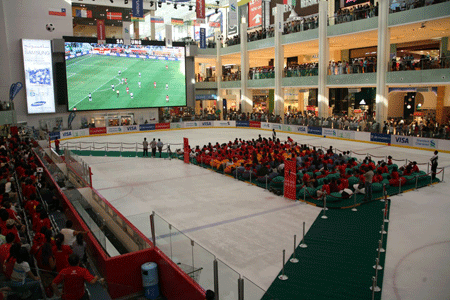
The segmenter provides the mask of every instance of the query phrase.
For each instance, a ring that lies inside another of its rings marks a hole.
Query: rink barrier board
[[[306,132],[302,132],[281,130],[277,130],[277,132],[314,137],[318,137],[357,142],[398,147],[410,149],[430,151],[438,150],[445,153],[450,153],[450,141],[440,139],[406,136],[402,136],[390,135],[391,139],[391,143],[379,142],[371,140],[372,133],[368,132],[351,131],[336,129],[336,131],[342,131],[355,134],[355,139],[326,135],[311,134],[307,133],[307,126],[293,125],[287,125],[271,123],[274,126],[281,127],[288,126],[305,129],[306,127]],[[157,125],[170,126],[170,123],[159,123],[155,124],[155,129],[134,131],[126,131],[110,133],[104,133],[80,136],[67,136],[71,131],[69,130],[58,132],[54,132],[48,133],[51,139],[59,138],[61,141],[94,136],[103,136],[127,134],[133,133],[165,131],[188,129],[200,129],[221,128],[225,129],[234,128],[257,129],[257,130],[272,131],[272,129],[257,127],[251,127],[250,125],[256,126],[258,122],[252,123],[246,121],[245,124],[248,122],[248,126],[241,126],[245,123],[240,120],[239,125],[234,121],[228,126],[214,126],[217,121],[210,122],[213,126],[205,126],[199,125],[195,127],[185,127],[186,123],[192,124],[193,122],[176,123],[181,128],[174,128],[156,129]],[[412,142],[408,142],[408,145],[396,144],[392,142],[399,137],[405,138],[413,140]],[[410,144],[415,145],[417,139],[423,142],[429,142],[430,145],[435,145],[435,147],[423,147],[411,146]],[[322,134],[330,128],[322,128]],[[85,129],[72,131],[79,131],[89,132]],[[356,139],[359,137],[365,137],[365,139]],[[259,123],[260,126],[267,123]],[[231,124],[237,124],[233,128]],[[121,127],[131,127],[129,126],[118,126]],[[108,127],[104,127],[108,132]],[[139,125],[135,125],[139,129]],[[118,128],[116,126],[111,128]]]

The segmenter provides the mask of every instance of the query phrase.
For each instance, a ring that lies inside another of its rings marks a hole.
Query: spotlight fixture
[[[150,7],[153,7],[154,3],[154,1],[150,1]]]
[[[124,0],[124,3],[125,5],[128,4],[129,1],[128,0]]]
[[[169,2],[165,3],[168,5],[171,5],[171,3]]]
[[[191,5],[189,5],[189,11],[192,11],[193,6]]]
[[[218,8],[216,8],[215,11],[216,15],[218,12]]]
[[[185,5],[186,4],[182,3],[181,6],[184,7]]]
[[[162,6],[162,2],[158,2],[158,7],[161,8]]]
[[[178,4],[174,3],[174,9],[177,9],[177,5]]]

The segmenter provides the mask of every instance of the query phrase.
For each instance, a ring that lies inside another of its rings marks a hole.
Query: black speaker
[[[55,91],[56,103],[59,105],[67,105],[68,103],[67,82],[66,69],[65,62],[56,62],[54,65],[54,73]]]

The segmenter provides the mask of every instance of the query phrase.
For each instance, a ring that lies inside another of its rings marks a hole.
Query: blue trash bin
[[[157,264],[153,262],[149,262],[144,264],[141,266],[141,270],[144,292],[145,298],[153,300],[159,297],[158,276],[157,268]]]

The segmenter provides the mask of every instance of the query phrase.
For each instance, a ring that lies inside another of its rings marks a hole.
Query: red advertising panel
[[[104,134],[108,133],[107,132],[107,131],[106,127],[101,127],[97,128],[89,128],[89,135]]]
[[[248,13],[248,27],[262,26],[262,0],[252,0],[249,2]]]
[[[261,128],[261,122],[257,121],[250,121],[249,123],[249,127],[260,128]]]
[[[296,162],[294,161],[286,160],[285,163],[285,170],[284,191],[284,197],[288,198],[289,199],[296,200]]]
[[[190,155],[189,151],[189,147],[188,138],[184,138],[184,161],[185,163],[189,163],[189,155]]]
[[[170,129],[170,123],[158,123],[155,125],[155,129]]]
[[[205,19],[206,16],[205,11],[205,0],[196,0],[196,15],[197,19]]]
[[[98,18],[97,23],[97,39],[100,40],[106,40],[105,27],[105,21],[103,20],[99,20]]]

